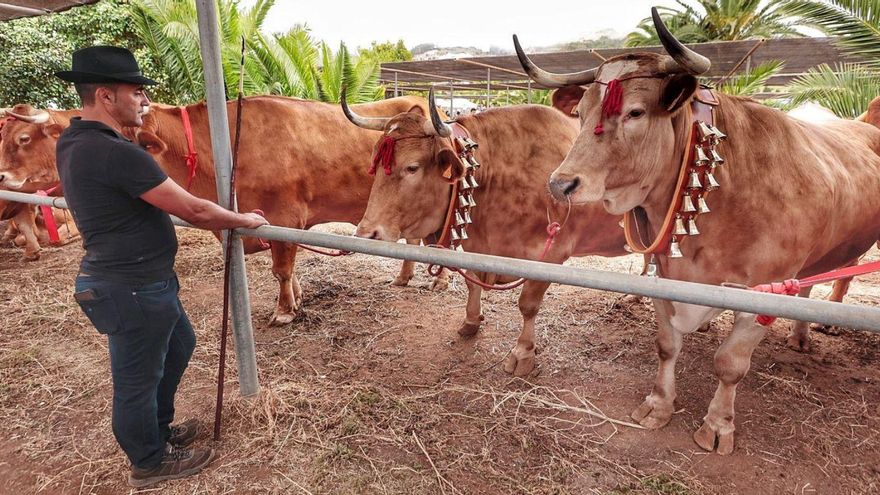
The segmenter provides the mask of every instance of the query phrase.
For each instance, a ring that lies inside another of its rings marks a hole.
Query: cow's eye
[[[413,164],[406,167],[405,166],[405,171],[410,174],[413,174],[417,172],[419,167],[417,164]]]
[[[628,114],[629,119],[630,118],[638,118],[644,115],[645,114],[645,110],[643,109],[638,108],[631,110]]]
[[[19,145],[24,145],[28,144],[31,140],[30,136],[27,134],[23,134],[18,137],[18,141]]]

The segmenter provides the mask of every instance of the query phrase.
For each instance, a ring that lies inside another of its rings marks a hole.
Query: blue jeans
[[[138,286],[134,286],[107,281],[98,277],[81,275],[76,278],[75,298],[82,309],[99,332],[108,336],[113,386],[112,427],[117,441],[133,465],[142,469],[151,469],[161,462],[174,414],[174,399],[177,388],[195,347],[195,334],[178,297],[179,284],[176,276],[164,281]]]

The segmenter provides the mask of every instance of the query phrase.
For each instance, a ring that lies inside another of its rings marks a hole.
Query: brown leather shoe
[[[185,447],[193,443],[199,433],[200,427],[200,422],[196,419],[190,419],[177,425],[170,425],[171,435],[168,440],[168,443],[175,447]]]
[[[132,466],[128,481],[130,486],[138,488],[148,486],[166,480],[183,478],[196,474],[209,464],[214,455],[214,450],[209,448],[191,449],[181,449],[170,447],[164,455],[160,464],[153,469],[142,469]]]

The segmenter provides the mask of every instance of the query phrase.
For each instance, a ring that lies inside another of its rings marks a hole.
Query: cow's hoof
[[[40,252],[36,252],[32,253],[25,253],[22,258],[26,261],[36,261],[40,259]]]
[[[714,450],[720,455],[728,455],[732,453],[734,449],[734,431],[728,431],[720,434],[708,424],[710,423],[704,421],[700,428],[694,433],[693,438],[696,443],[703,449],[710,452]],[[716,437],[718,441],[716,449]]]
[[[481,324],[479,323],[474,323],[464,322],[457,332],[459,336],[464,337],[470,337],[475,335],[479,331]]]
[[[391,282],[391,286],[396,286],[400,287],[407,286],[412,277],[412,275],[407,276],[399,275]]]
[[[430,289],[433,292],[441,292],[447,290],[449,283],[448,277],[435,277],[431,284]]]
[[[649,429],[657,429],[661,428],[670,422],[673,412],[672,404],[666,405],[648,395],[642,404],[631,413],[630,417],[642,426]]]
[[[275,326],[280,326],[288,324],[292,322],[295,317],[295,313],[284,312],[280,312],[276,310],[273,314],[270,320],[270,325]]]
[[[811,343],[808,335],[801,336],[794,334],[788,334],[786,342],[787,346],[795,351],[807,353],[811,350]]]
[[[506,372],[518,377],[524,377],[529,375],[535,368],[535,351],[534,346],[529,350],[524,350],[518,346],[512,350],[506,360],[504,368]]]

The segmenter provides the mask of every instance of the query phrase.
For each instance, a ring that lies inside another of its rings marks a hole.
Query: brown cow
[[[0,200],[0,220],[8,220],[7,226],[0,240],[0,245],[11,245],[25,248],[25,252],[23,257],[25,261],[34,261],[40,258],[41,245],[53,244],[41,209],[29,204]],[[79,233],[71,218],[62,209],[50,208],[53,214],[59,240],[54,245],[64,245],[77,238]]]
[[[880,235],[880,129],[860,122],[844,120],[817,125],[797,120],[750,99],[716,94],[715,126],[728,136],[716,149],[726,161],[714,171],[721,188],[708,194],[707,203],[712,212],[696,219],[700,235],[686,236],[680,243],[681,259],[657,252],[660,274],[664,277],[716,285],[727,282],[750,286],[820,273],[851,263],[871,247]],[[588,85],[577,109],[583,129],[565,160],[551,176],[550,187],[554,196],[578,202],[602,201],[609,212],[620,215],[632,211],[648,239],[669,238],[660,228],[672,202],[680,195],[677,183],[685,152],[690,150],[688,137],[693,128],[691,102],[699,85],[695,76],[708,70],[710,61],[680,44],[667,30],[654,9],[654,23],[669,56],[642,52],[610,58],[596,69],[568,75],[546,73],[535,66],[515,43],[524,67],[536,81],[550,86]],[[719,383],[703,423],[693,438],[700,447],[728,455],[734,448],[734,403],[736,388],[749,369],[751,355],[767,331],[750,313],[735,312],[733,330],[715,353],[714,366]],[[675,365],[684,336],[720,313],[720,309],[654,300],[658,324],[657,346],[660,362],[653,390],[631,416],[648,428],[660,428],[670,421],[675,406]],[[603,102],[606,92],[620,97]],[[608,86],[620,87],[620,93],[607,91]]]
[[[241,146],[236,181],[239,208],[245,212],[259,207],[274,225],[304,228],[327,222],[355,222],[361,218],[366,205],[371,179],[357,166],[369,157],[371,144],[377,133],[351,128],[336,105],[281,97],[250,97],[244,99]],[[58,180],[54,162],[54,147],[57,136],[77,112],[36,111],[25,104],[12,109],[18,114],[30,116],[31,123],[21,119],[10,122],[3,131],[4,139],[0,162],[0,180],[25,189],[32,184]],[[127,129],[126,133],[147,149],[171,178],[185,187],[189,181],[185,158],[189,151],[182,124],[180,107],[153,104],[141,128]],[[302,302],[302,293],[294,272],[296,245],[272,242],[273,272],[280,284],[278,302],[271,319],[273,325],[292,322]],[[197,196],[217,201],[206,104],[187,106],[192,126],[195,151],[198,155],[197,171],[190,191]],[[427,103],[421,98],[403,97],[358,106],[366,113],[402,112]],[[405,285],[413,275],[413,263],[405,262],[394,284]],[[244,238],[246,253],[261,250],[257,239]],[[446,285],[446,274],[436,279],[432,288],[442,290]],[[230,128],[234,128],[235,102],[229,104]]]
[[[563,223],[570,205],[553,201],[544,184],[551,171],[565,155],[577,134],[577,121],[548,107],[533,105],[518,105],[459,117],[456,122],[465,128],[480,149],[475,153],[481,165],[474,174],[478,187],[472,190],[476,204],[466,238],[461,244],[465,251],[536,260],[541,257],[547,237],[548,217]],[[460,180],[466,169],[452,144],[452,128],[437,113],[432,90],[429,97],[430,120],[421,107],[389,118],[370,118],[358,116],[343,105],[352,122],[363,127],[385,131],[379,143],[391,139],[395,144],[390,170],[377,170],[365,215],[358,225],[357,236],[396,242],[401,237],[425,238],[443,228],[451,198],[451,181]],[[574,207],[544,261],[561,263],[572,256],[596,255],[614,256],[627,254],[618,215],[606,214],[600,203]],[[525,281],[519,300],[519,308],[523,317],[523,329],[505,364],[505,370],[518,376],[528,375],[535,366],[534,323],[549,282]],[[476,334],[483,318],[480,306],[481,287],[468,281],[468,297],[465,320],[457,333],[466,337]],[[513,278],[484,273],[469,272],[485,283],[506,282]]]

